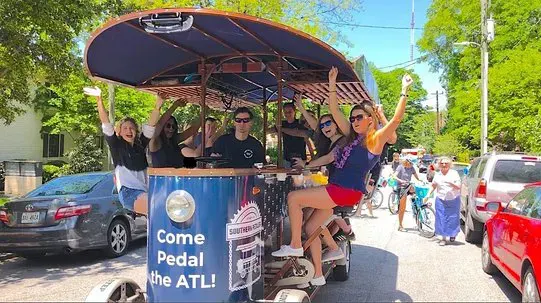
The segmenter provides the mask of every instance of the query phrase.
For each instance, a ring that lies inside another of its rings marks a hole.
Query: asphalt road
[[[357,235],[357,240],[353,246],[351,276],[347,282],[336,282],[329,279],[328,284],[316,295],[316,302],[322,302],[427,301],[491,301],[496,302],[511,301],[516,302],[520,300],[520,293],[502,276],[491,277],[482,272],[480,250],[478,246],[465,243],[463,235],[459,235],[455,244],[442,247],[438,246],[434,239],[427,239],[420,236],[412,229],[405,232],[397,232],[397,217],[390,215],[386,208],[375,210],[376,218],[353,218],[352,222]],[[97,252],[86,252],[69,256],[51,256],[38,261],[30,261],[20,258],[0,258],[0,301],[12,302],[17,301],[82,301],[95,285],[114,276],[130,277],[144,287],[146,279],[146,241],[140,241],[135,243],[128,254],[118,259],[107,259]],[[414,227],[413,220],[409,211],[405,218],[405,227]]]

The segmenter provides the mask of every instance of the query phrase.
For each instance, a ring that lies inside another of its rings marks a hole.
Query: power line
[[[325,23],[335,25],[348,26],[366,28],[386,29],[403,30],[410,30],[413,28],[409,27],[387,26],[378,25],[374,25],[360,24],[344,22],[333,22],[325,21]],[[414,27],[413,29],[416,30],[423,30],[423,28]]]
[[[415,62],[428,56],[426,55],[424,55],[419,57],[412,59],[414,60],[409,60],[404,62],[392,65],[381,67],[376,67],[379,69],[384,69],[394,67],[405,65],[410,65]]]

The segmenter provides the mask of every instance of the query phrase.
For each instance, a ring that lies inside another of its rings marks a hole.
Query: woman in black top
[[[181,105],[185,104],[184,100],[178,99],[173,104],[161,117],[156,126],[154,135],[149,145],[149,149],[152,160],[152,167],[168,167],[179,168],[184,167],[184,157],[198,157],[200,154],[200,147],[193,149],[185,145],[180,143],[195,133],[199,127],[198,122],[181,133],[178,132],[178,122],[172,115],[175,110]],[[161,98],[159,95],[157,98]]]
[[[115,166],[115,181],[119,196],[119,200],[125,208],[144,215],[148,214],[147,195],[148,188],[147,183],[147,170],[148,164],[146,158],[145,150],[154,134],[155,129],[155,125],[159,117],[160,111],[163,101],[161,98],[157,98],[155,106],[150,116],[148,124],[142,126],[142,134],[139,133],[137,123],[133,118],[127,117],[120,121],[116,130],[116,134],[107,112],[102,101],[100,89],[96,87],[92,88],[84,88],[84,93],[96,97],[99,116],[102,124],[102,129],[111,152],[114,166]]]

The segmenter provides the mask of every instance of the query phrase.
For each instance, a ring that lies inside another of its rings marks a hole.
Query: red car
[[[507,207],[503,208],[501,202],[490,202],[486,204],[487,210],[496,213],[486,222],[482,248],[482,267],[486,273],[493,274],[500,270],[522,294],[522,302],[540,302],[540,291],[538,282],[541,281],[541,181],[527,186],[508,203]]]

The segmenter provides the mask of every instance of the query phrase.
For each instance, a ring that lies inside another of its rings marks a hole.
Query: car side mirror
[[[488,212],[496,213],[500,212],[503,208],[500,202],[490,202],[486,203],[485,207]]]

